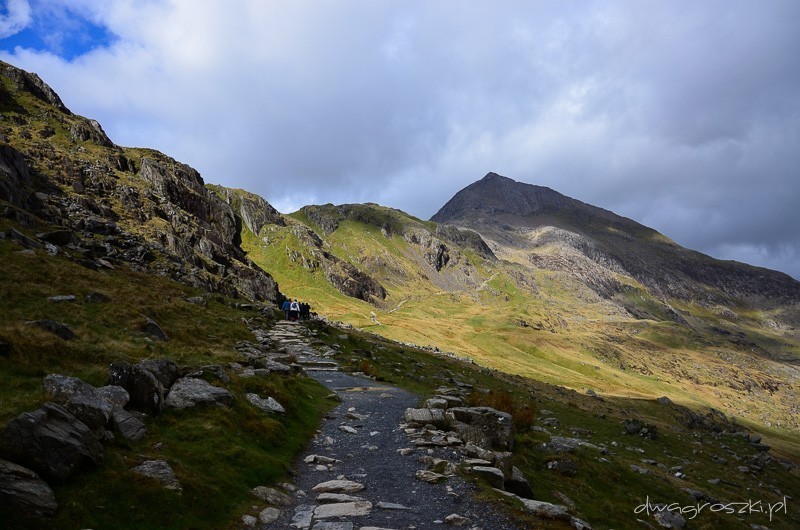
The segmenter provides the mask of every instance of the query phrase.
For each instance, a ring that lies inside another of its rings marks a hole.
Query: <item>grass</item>
[[[563,494],[576,504],[569,512],[589,522],[597,529],[638,527],[637,517],[657,525],[653,519],[633,511],[649,498],[652,503],[678,503],[688,511],[683,515],[688,519],[698,502],[686,492],[686,488],[700,491],[724,503],[758,501],[775,504],[800,489],[800,476],[776,461],[759,472],[741,473],[738,466],[752,466],[750,460],[756,453],[743,437],[685,428],[679,419],[683,417],[680,406],[660,405],[653,400],[605,396],[598,398],[561,387],[486,369],[474,363],[389,341],[362,331],[345,331],[314,324],[319,340],[341,351],[337,358],[345,369],[361,372],[366,365],[374,377],[416,392],[423,398],[431,397],[440,386],[453,386],[458,382],[473,384],[470,405],[491,406],[511,413],[516,427],[514,463],[531,482],[537,499],[563,505]],[[765,514],[753,513],[745,517],[709,511],[708,506],[689,522],[692,528],[749,528],[751,523],[776,528],[795,528],[800,522],[800,514],[791,508],[791,499],[788,512],[768,521]],[[573,453],[556,453],[543,445],[551,440],[544,428],[554,435],[580,438],[605,449],[580,448]],[[557,528],[560,523],[527,517],[510,501],[485,491],[478,497],[500,503],[522,523],[531,528]],[[657,428],[657,438],[652,440],[624,433],[623,421],[632,417]],[[578,472],[573,476],[565,476],[548,468],[548,463],[557,460],[573,461]],[[797,457],[778,451],[775,456],[797,462]],[[544,422],[544,418],[557,418],[557,426]],[[684,478],[675,477],[675,466],[679,466]],[[737,484],[711,483],[715,478]],[[633,469],[632,464],[648,472],[643,474]]]
[[[53,485],[60,509],[54,518],[47,520],[47,528],[234,528],[241,515],[252,510],[251,488],[287,480],[293,458],[306,444],[331,404],[326,398],[329,392],[310,378],[278,375],[265,379],[234,379],[225,385],[237,398],[232,408],[204,408],[170,411],[147,419],[148,436],[137,444],[118,437],[107,446],[102,467],[79,473],[65,483]],[[254,339],[243,319],[268,327],[271,320],[256,311],[235,309],[233,300],[201,292],[160,277],[125,270],[99,271],[86,269],[62,256],[51,257],[38,250],[35,255],[24,254],[15,242],[0,239],[0,339],[12,345],[12,353],[0,359],[0,422],[5,423],[22,412],[35,409],[46,400],[41,381],[49,372],[77,376],[96,386],[105,385],[109,363],[167,357],[181,367],[241,361],[233,347],[237,341]],[[182,495],[167,491],[149,479],[136,477],[128,471],[146,459],[166,459],[183,485]],[[50,319],[67,324],[79,337],[67,342],[25,323],[37,319]],[[244,396],[248,391],[275,398],[288,410],[279,417],[265,414],[248,403]],[[0,514],[3,528],[41,528],[42,520],[24,517],[2,504]],[[146,317],[155,319],[170,337],[168,341],[155,341],[140,331]],[[74,303],[52,303],[47,297],[66,294],[77,295]],[[107,303],[87,302],[84,295],[99,292],[111,299]],[[204,296],[207,305],[188,303],[187,297]],[[0,220],[0,231],[8,231],[12,226],[9,220]]]

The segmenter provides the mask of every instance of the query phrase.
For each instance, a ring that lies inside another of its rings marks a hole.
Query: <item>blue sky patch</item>
[[[0,49],[11,53],[17,46],[41,52],[48,52],[70,61],[96,48],[107,47],[115,42],[116,36],[105,27],[67,9],[38,11],[34,8],[32,14],[32,20],[28,26],[15,34],[0,40]],[[8,14],[2,9],[0,16]]]

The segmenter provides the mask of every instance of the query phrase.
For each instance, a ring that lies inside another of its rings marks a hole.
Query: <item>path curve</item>
[[[417,396],[396,387],[336,371],[329,359],[314,359],[316,352],[307,344],[302,326],[278,325],[276,331],[297,351],[302,351],[302,357],[308,366],[306,373],[336,393],[342,401],[326,418],[309,446],[299,457],[294,481],[296,506],[283,507],[280,519],[263,528],[314,530],[416,529],[420,530],[449,528],[459,517],[467,519],[459,527],[471,529],[496,530],[515,530],[519,527],[489,505],[476,502],[472,497],[476,487],[457,476],[452,476],[440,484],[430,484],[416,479],[416,472],[427,467],[419,458],[434,457],[456,462],[462,458],[455,450],[444,448],[415,448],[406,435],[402,423],[405,409],[419,404]],[[363,485],[364,489],[348,494],[360,500],[322,496],[345,502],[328,502],[317,500],[316,485],[338,479],[344,479]],[[339,513],[348,513],[352,515],[334,516]]]

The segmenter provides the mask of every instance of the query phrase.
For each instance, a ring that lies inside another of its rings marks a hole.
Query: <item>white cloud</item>
[[[109,29],[116,41],[69,61],[47,53],[24,50],[0,53],[1,58],[42,75],[73,111],[98,119],[116,143],[154,147],[198,168],[208,181],[249,189],[283,209],[295,209],[304,203],[377,201],[427,218],[459,189],[491,171],[551,188],[654,226],[678,242],[703,251],[756,256],[745,248],[765,248],[759,259],[800,275],[780,248],[800,249],[797,169],[800,165],[800,69],[794,50],[800,49],[800,36],[793,22],[800,14],[800,2],[776,0],[764,6],[742,1],[644,3],[482,2],[263,1],[133,0],[48,0]]]
[[[27,0],[8,0],[5,9],[5,13],[0,12],[0,39],[9,37],[25,29],[31,23],[31,13],[30,6]]]

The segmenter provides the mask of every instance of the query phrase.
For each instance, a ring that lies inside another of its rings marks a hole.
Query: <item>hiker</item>
[[[285,299],[283,303],[281,307],[281,308],[284,312],[286,321],[287,320],[289,320],[290,312],[290,306],[291,304],[289,299]]]
[[[301,320],[308,320],[310,317],[310,306],[308,303],[302,302],[304,303],[300,303],[300,316]]]
[[[293,322],[298,320],[300,310],[298,301],[295,299],[290,303],[289,314],[289,319]]]

